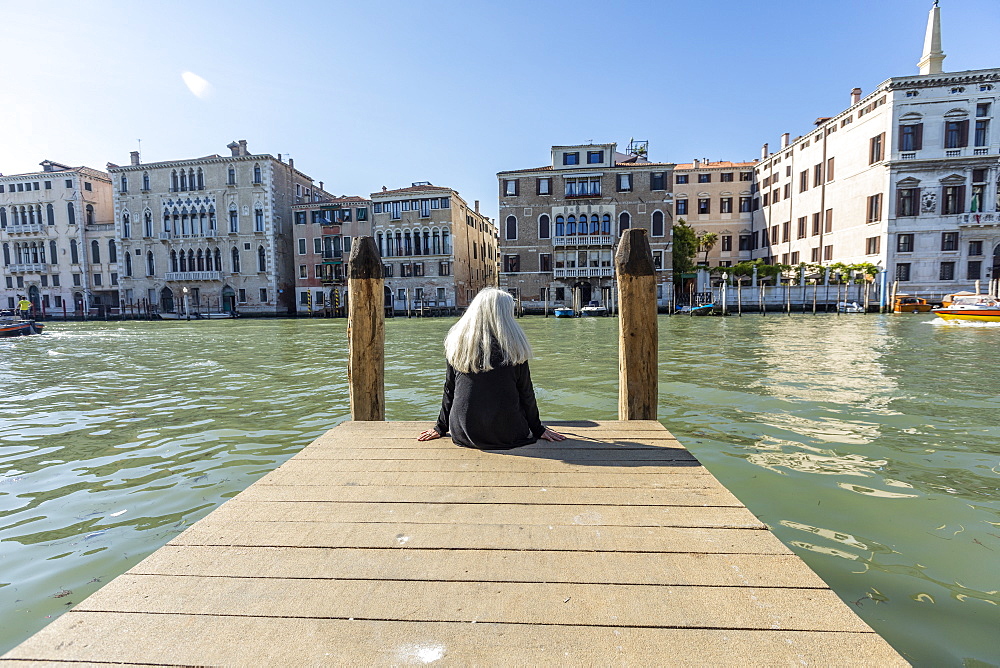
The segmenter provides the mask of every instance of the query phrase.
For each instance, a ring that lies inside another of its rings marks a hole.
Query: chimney
[[[319,182],[319,188],[320,190],[324,190],[324,182],[320,181]]]
[[[140,164],[140,155],[139,151],[133,151],[130,153],[131,161],[131,165],[136,166]]]
[[[851,104],[853,105],[859,102],[861,98],[862,92],[861,88],[856,87],[851,90]]]
[[[698,169],[700,165],[700,163],[699,159],[693,159],[693,167],[694,169]]]
[[[239,156],[239,152],[240,146],[234,141],[226,146],[231,150],[231,155],[234,157]]]
[[[474,200],[474,209],[476,213],[479,213],[480,209],[480,201],[478,200]]]
[[[787,132],[781,135],[781,149],[787,148],[789,144],[790,135],[791,134]]]
[[[387,186],[383,185],[382,188],[382,192],[386,192],[387,190]]]
[[[288,161],[288,164],[290,168],[294,169],[294,159],[290,157]]]
[[[769,154],[768,148],[768,144],[764,143],[761,150],[761,158],[762,160],[767,158]]]
[[[239,150],[239,155],[244,156],[249,155],[247,148],[247,140],[238,140]]]

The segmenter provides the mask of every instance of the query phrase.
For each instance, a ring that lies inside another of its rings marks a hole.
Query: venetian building
[[[635,227],[647,229],[657,273],[658,301],[665,304],[671,278],[671,232],[674,219],[672,193],[674,163],[648,162],[648,142],[632,141],[627,153],[618,153],[616,143],[551,146],[549,165],[498,172],[501,286],[515,294],[526,308],[541,310],[545,304],[580,307],[594,300],[604,307],[611,304],[614,291],[614,252],[622,231]]]
[[[756,192],[752,241],[753,255],[771,262],[805,263],[872,263],[883,269],[883,296],[890,281],[899,280],[899,291],[935,298],[947,293],[975,287],[975,281],[1000,277],[1000,219],[998,197],[1000,142],[993,122],[1000,88],[1000,68],[944,72],[940,9],[935,5],[930,12],[918,74],[887,79],[865,96],[859,87],[850,92],[850,106],[833,116],[817,118],[809,132],[792,140],[784,134],[779,150],[770,153],[766,144],[754,169]]]
[[[295,287],[292,206],[329,195],[315,187],[310,177],[296,169],[292,159],[250,153],[244,140],[229,144],[230,154],[143,164],[137,151],[132,153],[130,166],[107,165],[114,185],[114,219],[123,250],[122,301],[167,313],[181,313],[186,307],[195,312],[238,312],[244,315],[273,315],[294,312]]]
[[[372,232],[383,260],[386,304],[398,312],[424,308],[449,311],[466,307],[482,287],[497,286],[497,236],[494,222],[479,211],[479,201],[470,208],[456,190],[426,182],[417,182],[408,187],[372,193],[373,227]]]
[[[293,205],[294,226],[293,233],[296,273],[296,312],[301,313],[313,313],[317,312],[343,314],[346,303],[346,270],[353,240],[361,236],[372,236],[371,200],[356,196],[321,197],[314,201]]]
[[[100,317],[116,313],[119,305],[120,250],[114,231],[111,182],[107,173],[87,167],[72,167],[49,160],[41,162],[42,171],[0,177],[0,243],[3,253],[1,305],[13,310],[20,295],[26,296],[32,303],[36,314],[53,316]]]

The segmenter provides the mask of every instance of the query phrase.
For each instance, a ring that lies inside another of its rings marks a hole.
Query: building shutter
[[[968,147],[969,130],[969,120],[967,119],[960,122],[959,127],[959,147]]]
[[[923,124],[921,123],[915,125],[915,135],[914,139],[915,145],[915,150],[922,150],[922,132]]]

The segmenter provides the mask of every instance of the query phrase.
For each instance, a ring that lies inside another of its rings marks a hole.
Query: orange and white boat
[[[934,314],[946,320],[961,320],[995,322],[1000,322],[1000,301],[986,295],[975,294],[963,295],[955,294],[947,305],[933,310]]]

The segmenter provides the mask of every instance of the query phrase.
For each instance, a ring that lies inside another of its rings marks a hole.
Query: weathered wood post
[[[349,346],[348,375],[352,419],[358,421],[384,421],[384,342],[385,338],[384,323],[385,314],[382,269],[382,262],[373,236],[356,237],[351,249],[348,272],[348,339]]]
[[[615,256],[618,290],[618,303],[620,320],[619,351],[619,420],[655,420],[657,412],[658,379],[658,334],[655,273],[651,249],[644,229],[634,228],[624,232]]]

